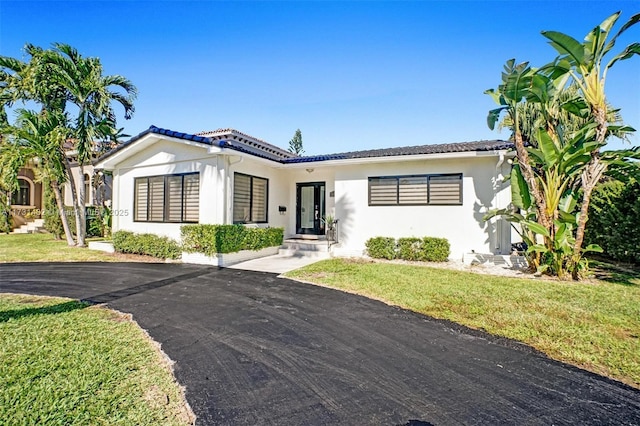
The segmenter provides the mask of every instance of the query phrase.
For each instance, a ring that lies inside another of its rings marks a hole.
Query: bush
[[[396,258],[396,241],[394,238],[386,237],[373,237],[366,241],[365,245],[367,250],[368,255],[374,258],[379,258],[386,259],[390,260]]]
[[[44,199],[44,229],[54,235],[55,239],[62,239],[65,235],[63,226],[53,190],[47,185],[42,185],[45,189]]]
[[[397,241],[393,238],[385,237],[375,237],[370,239],[366,242],[366,246],[368,255],[374,258],[379,258],[391,260],[395,258],[404,260],[413,261],[442,262],[447,261],[450,254],[450,245],[447,239],[443,238],[429,237],[420,238],[412,237],[399,238]]]
[[[158,236],[154,234],[137,234],[127,231],[118,231],[113,234],[113,241],[114,249],[119,252],[124,253],[147,255],[159,258],[178,259],[181,254],[181,248],[177,242],[167,237]]]
[[[585,237],[586,244],[597,244],[603,248],[605,254],[615,260],[640,264],[640,228],[637,224],[640,216],[640,182],[633,181],[626,185],[616,181],[610,181],[598,186],[592,196]]]
[[[424,259],[421,258],[422,252],[422,242],[419,238],[411,237],[406,238],[399,238],[397,244],[398,251],[397,252],[397,258],[405,260],[414,261],[419,261]]]
[[[283,243],[284,228],[247,228],[242,225],[211,225],[202,224],[198,225],[185,225],[181,227],[181,231],[182,245],[185,252],[200,252],[212,257],[218,253],[231,253],[243,250],[259,250],[268,247],[278,246]]]
[[[422,244],[420,250],[420,260],[434,262],[445,262],[448,260],[450,253],[450,244],[447,239],[434,237],[424,237],[422,240]]]
[[[104,229],[102,215],[102,209],[95,207],[86,207],[86,237],[104,237]]]

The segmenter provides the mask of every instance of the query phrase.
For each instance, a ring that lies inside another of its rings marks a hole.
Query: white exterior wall
[[[231,224],[233,219],[233,175],[237,172],[268,179],[268,223],[258,226],[285,227],[285,238],[296,234],[296,183],[324,182],[326,193],[326,214],[339,219],[339,232],[340,244],[334,247],[335,255],[358,256],[363,254],[366,240],[374,236],[405,237],[445,237],[451,243],[451,259],[460,259],[465,252],[506,254],[510,251],[511,234],[509,224],[499,218],[486,222],[481,219],[490,209],[506,207],[510,202],[510,186],[502,182],[502,174],[508,174],[510,166],[499,153],[471,153],[436,155],[431,158],[408,156],[394,160],[387,159],[339,162],[328,165],[321,162],[313,163],[284,165],[227,149],[222,153],[210,152],[207,146],[157,138],[138,152],[128,156],[113,168],[113,231],[122,230],[168,236],[175,239],[180,237],[180,223],[134,222],[134,178],[195,172],[200,172],[200,191],[199,224]],[[463,204],[452,206],[368,206],[368,177],[447,173],[463,173]],[[286,213],[279,212],[279,206],[286,206]]]
[[[237,172],[249,175],[268,179],[268,223],[257,225],[263,227],[285,227],[285,237],[288,231],[287,227],[289,222],[289,217],[293,214],[295,222],[295,199],[293,206],[290,204],[288,176],[284,170],[273,167],[279,164],[273,162],[257,160],[249,156],[230,155],[229,158],[229,179],[227,195],[228,199],[227,215],[228,219],[227,223],[232,223],[233,217],[233,173]],[[285,214],[280,214],[278,207],[283,206],[287,207]]]
[[[296,192],[298,183],[310,183],[325,182],[325,216],[336,216],[335,207],[335,196],[331,198],[331,192],[335,193],[335,168],[318,166],[318,164],[311,163],[304,168],[286,169],[286,188],[289,194],[287,205],[287,226],[285,229],[285,237],[290,237],[296,235]]]
[[[461,259],[463,254],[473,251],[480,253],[496,253],[504,251],[504,245],[508,248],[509,233],[503,231],[504,224],[498,221],[495,225],[482,220],[483,215],[490,209],[507,205],[510,200],[504,188],[498,187],[498,197],[494,191],[497,175],[496,167],[498,156],[485,157],[441,159],[379,163],[337,167],[335,173],[335,190],[336,216],[340,221],[340,245],[333,250],[337,255],[358,256],[363,254],[366,240],[374,236],[399,237],[443,237],[448,239],[451,245],[451,259]],[[417,174],[442,174],[446,173],[463,173],[463,204],[451,206],[440,205],[424,206],[368,206],[368,177],[412,175]]]
[[[135,222],[133,214],[134,202],[134,178],[183,173],[200,172],[200,194],[199,223],[223,223],[224,215],[224,197],[217,191],[219,184],[218,156],[208,154],[206,149],[161,140],[155,143],[148,148],[128,158],[117,166],[114,170],[112,209],[113,215],[112,224],[113,231],[126,230],[138,233],[150,233],[167,236],[177,240],[180,238],[180,223]]]

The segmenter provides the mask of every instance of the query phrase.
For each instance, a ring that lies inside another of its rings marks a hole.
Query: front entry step
[[[324,240],[310,240],[297,238],[285,239],[278,253],[283,256],[309,257],[320,258],[330,258],[330,249],[328,241]]]

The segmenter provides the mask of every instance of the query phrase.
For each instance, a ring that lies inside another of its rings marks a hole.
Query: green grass
[[[595,279],[584,283],[508,278],[420,266],[337,259],[331,259],[286,274],[291,277],[359,294],[438,318],[446,319],[496,335],[512,338],[528,344],[551,357],[624,382],[640,388],[640,278],[635,274],[613,275],[607,281]]]
[[[72,247],[68,246],[66,241],[55,240],[51,234],[0,234],[0,263],[5,262],[90,262],[94,261],[109,262],[123,261],[123,257],[120,255],[111,254],[86,248]]]
[[[2,294],[0,298],[0,418],[0,424],[46,425],[111,425],[185,425],[191,422],[182,394],[162,356],[142,330],[125,315],[97,306],[90,306],[68,299]]]

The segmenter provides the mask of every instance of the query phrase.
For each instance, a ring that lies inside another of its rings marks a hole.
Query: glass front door
[[[325,209],[325,182],[317,182],[315,183],[297,183],[296,230],[297,234],[324,235],[325,231],[324,223]]]

